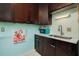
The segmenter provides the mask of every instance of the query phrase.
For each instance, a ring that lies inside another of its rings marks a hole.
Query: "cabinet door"
[[[35,48],[37,52],[43,56],[44,54],[43,43],[43,38],[40,36],[36,35],[35,38],[36,36],[35,41]]]
[[[62,8],[66,7],[72,4],[73,3],[50,3],[49,6],[49,12],[55,11]]]
[[[33,15],[32,17],[34,21],[34,24],[39,24],[39,8],[38,4],[34,4]]]
[[[23,7],[24,9],[24,18],[26,21],[26,23],[31,23],[32,25],[32,19],[33,13],[32,9],[33,11],[33,4],[31,3],[25,3]]]
[[[45,38],[44,50],[44,54],[47,56],[55,56],[55,41],[54,40],[49,38]]]
[[[35,47],[36,51],[42,55],[43,56],[55,56],[55,41],[49,38],[41,36],[35,35]]]
[[[44,50],[45,52],[44,47],[44,41],[45,41],[44,37],[40,36],[40,38],[39,43],[40,41],[39,47],[40,53],[43,57],[45,55]]]
[[[24,13],[23,4],[21,3],[16,3],[18,4],[14,4],[14,18],[15,22],[25,22],[24,17]]]
[[[56,44],[56,56],[68,56],[73,55],[74,51],[72,51],[72,44],[66,43],[68,42],[57,41]],[[73,52],[73,53],[72,54],[72,52]]]
[[[36,11],[37,7],[36,7],[36,4],[33,4],[33,3],[19,3],[19,4],[18,3],[17,4],[14,4],[14,19],[15,19],[15,22],[26,22],[26,23],[35,24],[36,23],[36,19],[35,18],[38,15],[36,14],[37,13],[37,10]],[[36,13],[35,12],[36,12]]]
[[[28,14],[30,23],[33,24],[39,24],[39,13],[38,15],[39,11],[39,7],[38,4],[36,4],[30,3],[32,4],[27,4],[29,5],[28,10]]]
[[[38,15],[39,9],[38,11],[39,7],[38,4],[32,4],[31,9],[31,22],[34,24],[39,24],[39,13]]]
[[[40,3],[39,6],[39,24],[45,25],[43,24],[48,24],[49,20],[48,22],[48,4],[43,3],[45,4]]]
[[[47,46],[48,50],[48,55],[51,56],[55,56],[55,41],[51,39],[50,40],[49,42],[48,40],[48,48]]]
[[[35,50],[39,53],[40,52],[39,47],[39,36],[37,35],[35,35]]]
[[[5,22],[9,21],[12,21],[12,14],[11,3],[0,3],[0,21],[5,21],[3,22],[7,21]]]
[[[48,18],[50,26],[52,23],[52,14],[48,14]]]

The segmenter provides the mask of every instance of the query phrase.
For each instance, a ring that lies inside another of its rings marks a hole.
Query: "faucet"
[[[58,27],[58,31],[60,31],[60,34],[63,35],[62,25],[59,25]]]

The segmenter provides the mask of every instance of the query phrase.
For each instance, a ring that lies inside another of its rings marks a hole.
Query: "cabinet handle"
[[[51,47],[55,48],[55,46],[50,44]]]

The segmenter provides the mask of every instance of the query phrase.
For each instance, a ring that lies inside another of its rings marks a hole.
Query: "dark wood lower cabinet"
[[[61,43],[63,42],[57,42],[56,45],[56,55],[59,56],[64,56],[71,55],[71,44],[67,45],[69,44],[65,45]],[[65,42],[65,44],[66,44],[66,43]]]
[[[55,41],[49,39],[44,37],[41,38],[44,38],[44,48],[43,46],[44,50],[44,55],[47,56],[53,56],[51,55],[55,56]]]
[[[51,45],[47,45],[47,48],[43,50],[45,51],[44,54],[46,56],[55,56],[55,47],[54,47]]]
[[[52,38],[53,39],[45,37],[37,35],[35,35],[35,50],[40,54],[43,56],[77,56],[78,54],[77,48],[77,44],[74,44],[62,41],[56,40]]]
[[[35,36],[35,47],[36,51],[42,55],[44,55],[43,50],[44,52],[43,46],[43,42],[45,42],[41,39],[43,38],[39,36]]]
[[[74,44],[66,42],[60,41],[56,41],[56,55],[59,56],[77,56],[78,55],[78,51],[77,44]]]

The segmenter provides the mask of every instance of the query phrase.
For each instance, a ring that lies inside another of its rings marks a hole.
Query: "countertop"
[[[50,38],[54,38],[54,39],[63,41],[75,44],[77,44],[78,41],[79,40],[74,38],[70,39],[65,39],[52,36],[48,35],[50,34],[45,34],[37,33],[35,34],[38,35]]]

